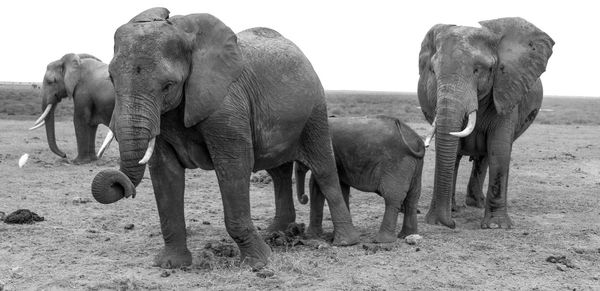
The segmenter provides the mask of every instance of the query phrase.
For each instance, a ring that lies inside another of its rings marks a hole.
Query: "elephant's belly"
[[[274,168],[287,162],[295,160],[298,146],[297,143],[290,141],[282,141],[278,143],[272,143],[269,147],[265,148],[261,148],[255,149],[254,156],[254,164],[253,171],[255,171]]]

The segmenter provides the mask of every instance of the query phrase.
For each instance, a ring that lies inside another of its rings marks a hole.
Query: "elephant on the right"
[[[442,224],[453,229],[456,225],[451,216],[458,166],[462,156],[470,156],[473,161],[473,167],[467,190],[466,204],[486,208],[481,228],[510,228],[513,224],[507,212],[508,177],[512,144],[533,122],[542,104],[543,92],[540,77],[546,68],[554,43],[549,35],[522,18],[502,18],[480,22],[481,28],[440,24],[432,27],[423,40],[419,56],[418,98],[425,118],[433,125],[429,139],[435,135],[435,165],[433,198],[425,220],[430,224]],[[489,186],[484,200],[482,187],[489,166]]]

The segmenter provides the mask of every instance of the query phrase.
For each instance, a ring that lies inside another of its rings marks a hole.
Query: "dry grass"
[[[111,147],[102,160],[90,165],[75,166],[49,152],[42,132],[23,131],[30,122],[0,120],[1,133],[0,144],[0,211],[10,212],[20,208],[28,208],[45,217],[46,221],[30,225],[0,225],[0,279],[9,290],[37,288],[82,289],[215,289],[219,290],[326,289],[382,290],[389,289],[571,289],[592,289],[600,287],[600,218],[598,208],[600,204],[600,139],[597,126],[551,125],[535,124],[515,143],[509,188],[509,211],[516,225],[512,230],[479,230],[483,210],[470,208],[454,214],[458,226],[454,230],[422,223],[432,194],[433,148],[426,156],[419,220],[420,235],[425,239],[415,247],[398,241],[377,252],[365,249],[377,231],[383,211],[383,200],[372,193],[352,192],[351,208],[355,225],[362,234],[360,245],[345,248],[304,246],[275,249],[269,268],[275,273],[272,277],[260,278],[245,267],[236,265],[237,258],[211,257],[207,268],[205,253],[206,243],[232,243],[224,227],[221,201],[215,176],[213,171],[188,170],[186,180],[186,219],[189,246],[195,261],[191,268],[166,271],[152,266],[152,259],[163,244],[151,184],[147,173],[139,187],[137,197],[109,205],[95,203],[73,204],[77,197],[90,198],[90,181],[100,169],[117,168],[118,152],[116,147]],[[274,214],[272,186],[253,184],[251,188],[252,218],[256,226],[265,229]],[[76,152],[71,122],[57,122],[58,145],[71,156]],[[465,159],[458,178],[458,201],[462,203],[470,169]],[[576,268],[546,262],[547,257],[562,255],[572,261]],[[298,222],[308,222],[308,206],[297,204]],[[29,163],[21,170],[16,166],[19,156],[25,152],[32,154]],[[428,127],[422,123],[410,123],[417,132],[423,133]],[[325,220],[326,231],[332,232],[331,221]],[[123,228],[128,224],[135,224],[132,230]]]

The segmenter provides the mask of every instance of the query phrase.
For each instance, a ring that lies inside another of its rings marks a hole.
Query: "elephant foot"
[[[154,266],[167,269],[178,268],[182,266],[188,266],[192,264],[192,257],[190,252],[186,246],[177,248],[165,246],[157,255],[154,260]]]
[[[313,226],[314,225],[309,225],[305,232],[305,236],[308,238],[320,238],[323,234],[323,230],[321,226],[317,227]]]
[[[485,204],[485,198],[484,200],[483,194],[478,195],[471,193],[467,193],[465,205],[478,208],[484,208]]]
[[[346,229],[340,230],[336,228],[334,228],[334,234],[333,245],[338,246],[349,246],[357,244],[360,240],[360,234],[355,230],[353,226],[350,226]]]
[[[390,243],[395,242],[397,238],[395,234],[394,233],[386,232],[379,232],[375,237],[373,241],[376,243]]]
[[[452,229],[454,229],[456,225],[454,221],[448,213],[448,215],[444,215],[436,211],[432,208],[428,212],[425,218],[425,222],[428,224],[435,225],[441,224]]]
[[[295,223],[295,218],[276,218],[278,217],[274,218],[272,223],[268,226],[267,231],[268,233],[280,231],[285,231],[289,225],[289,224],[294,223]]]
[[[78,165],[90,163],[97,160],[98,158],[94,156],[95,157],[79,157],[79,156],[70,162],[76,165]]]
[[[271,255],[271,249],[263,240],[259,239],[258,235],[255,235],[255,238],[251,242],[237,243],[240,250],[240,257],[241,263],[250,266],[253,271],[259,270],[263,268],[268,264],[269,258]]]
[[[481,229],[497,229],[501,228],[508,229],[512,228],[513,224],[508,214],[504,211],[498,212],[494,212],[486,211],[485,215],[481,223]]]

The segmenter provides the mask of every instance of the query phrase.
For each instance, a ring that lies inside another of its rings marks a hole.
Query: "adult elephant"
[[[70,53],[65,55],[60,59],[48,64],[42,85],[42,114],[31,129],[36,129],[45,124],[48,143],[51,151],[64,159],[67,155],[57,147],[55,136],[54,113],[58,103],[65,97],[72,97],[74,104],[74,114],[73,118],[77,143],[77,156],[72,162],[76,164],[88,163],[97,159],[95,151],[95,140],[97,128],[99,124],[109,125],[113,110],[115,97],[113,87],[109,79],[108,66],[93,56],[86,54],[76,54]]]
[[[430,224],[441,224],[453,228],[455,224],[451,217],[451,201],[454,195],[457,170],[460,158],[465,155],[472,156],[474,163],[467,192],[467,204],[474,206],[483,206],[482,184],[489,164],[490,181],[485,202],[485,214],[481,224],[481,228],[511,228],[512,222],[507,211],[507,193],[509,166],[512,144],[533,122],[541,106],[543,94],[540,76],[545,70],[554,42],[548,35],[522,18],[502,18],[480,22],[482,28],[438,24],[430,29],[422,43],[419,58],[418,98],[425,117],[433,126],[432,134],[436,135],[436,157],[433,198],[425,221]],[[465,121],[467,126],[462,130]]]
[[[165,246],[155,259],[157,265],[168,268],[191,264],[192,257],[187,247],[183,200],[185,168],[215,169],[223,202],[226,229],[240,249],[242,261],[258,269],[267,263],[271,250],[259,236],[251,220],[249,201],[249,179],[252,171],[267,169],[273,175],[278,214],[285,210],[279,205],[293,205],[291,178],[293,161],[297,160],[310,168],[328,199],[334,226],[334,244],[349,245],[359,241],[341,194],[328,129],[324,92],[318,77],[308,60],[294,44],[273,30],[265,28],[248,29],[236,35],[218,19],[208,14],[196,14],[170,17],[166,8],[152,8],[141,13],[115,32],[115,51],[109,69],[116,92],[116,104],[110,127],[119,142],[121,162],[120,170],[105,170],[97,174],[92,184],[92,194],[101,203],[111,203],[121,198],[135,195],[135,188],[140,182],[148,162],[159,213]],[[277,219],[292,219],[281,215]]]

